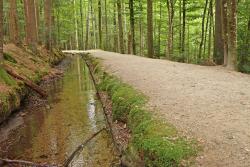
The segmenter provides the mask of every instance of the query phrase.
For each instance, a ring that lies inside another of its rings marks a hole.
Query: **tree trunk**
[[[136,48],[135,35],[135,27],[134,23],[135,25],[134,20],[135,20],[134,17],[134,4],[133,6],[134,1],[133,0],[129,0],[130,16],[130,29],[131,35],[132,41],[131,39],[132,45],[132,54],[134,54],[135,56],[136,52]]]
[[[224,57],[224,61],[223,65],[225,66],[227,65],[228,53],[228,45],[227,30],[227,0],[222,0],[221,3],[222,3],[221,18],[223,19],[222,22],[222,27],[223,41],[224,43],[223,45],[224,49],[223,47]]]
[[[236,70],[237,68],[237,1],[235,0],[228,0],[228,26],[228,55],[227,68],[231,69],[232,70]]]
[[[89,27],[90,13],[90,2],[88,2],[88,10],[86,24],[86,33],[85,46],[85,50],[88,50],[89,48]]]
[[[10,38],[10,42],[11,42],[18,46],[19,44],[20,46],[19,30],[18,25],[17,8],[16,4],[16,0],[11,0],[8,2],[10,2],[9,19],[9,26]]]
[[[105,46],[105,50],[109,50],[110,46],[109,42],[108,27],[108,23],[107,8],[107,0],[105,0],[105,38],[106,36],[105,41],[106,39]]]
[[[120,51],[123,55],[125,53],[124,46],[123,30],[122,16],[121,9],[122,11],[121,6],[121,0],[117,0],[117,4],[118,16],[119,32],[119,39],[120,47]]]
[[[182,4],[183,8],[182,7],[183,11],[181,12],[183,12],[183,16],[181,17],[183,17],[182,22],[183,20],[182,25],[182,51],[181,49],[182,55],[182,61],[185,62],[184,59],[185,61],[185,33],[186,19],[186,0],[183,0],[183,6]]]
[[[182,3],[181,2],[183,1],[179,0],[179,55],[181,55],[182,41],[182,25],[181,27],[182,23]]]
[[[202,53],[202,49],[204,41],[204,37],[205,33],[204,34],[205,28],[205,20],[208,3],[208,0],[206,0],[204,9],[202,19],[202,31],[201,40],[199,48],[198,61],[199,64],[201,59]]]
[[[212,58],[211,53],[211,49],[212,35],[212,28],[213,24],[212,26],[213,14],[213,5],[212,0],[210,0],[210,6],[209,10],[210,8],[209,12],[210,16],[209,17],[209,28],[208,43],[208,58],[210,62],[211,60],[211,56]]]
[[[82,0],[80,0],[80,12],[81,26],[81,34],[80,45],[80,49],[81,49],[85,48],[83,47],[84,45],[83,39],[84,37],[83,38],[84,30],[83,15],[83,4]]]
[[[153,58],[154,56],[153,38],[153,1],[151,0],[147,0],[147,36],[148,52],[148,57]]]
[[[140,35],[140,56],[143,56],[144,52],[144,47],[143,32],[143,27],[142,23],[143,25],[142,18],[143,20],[142,16],[143,6],[142,5],[142,1],[141,0],[139,1],[140,15],[139,23]]]
[[[31,49],[33,52],[37,52],[37,38],[38,40],[37,33],[36,18],[35,9],[35,5],[34,0],[24,0],[24,4],[26,20],[26,41],[28,45]]]
[[[37,41],[40,45],[42,41],[40,39],[40,35],[39,37],[40,31],[39,32],[40,28],[39,30],[40,23],[39,25],[40,21],[40,17],[39,6],[39,0],[35,0],[35,7],[36,21],[37,36]]]
[[[117,28],[116,13],[116,3],[114,3],[113,11],[114,9],[113,13],[114,13],[113,19],[114,29],[114,39],[113,43],[114,41],[113,48],[114,46],[113,50],[114,52],[118,52],[118,51],[117,47],[118,49],[117,41]]]
[[[52,15],[51,17],[52,0],[45,0],[44,14],[45,22],[45,45],[47,50],[51,50],[52,46]]]
[[[173,0],[167,0],[168,16],[168,35],[167,46],[166,57],[169,59],[171,59],[173,54],[173,26],[174,10],[174,4]]]
[[[1,68],[3,61],[3,0],[0,0],[0,68]]]
[[[214,60],[216,64],[223,64],[224,48],[223,34],[222,29],[222,25],[223,19],[221,14],[222,12],[223,7],[221,1],[223,0],[216,0],[215,15],[215,31],[214,48]]]
[[[73,0],[74,8],[74,18],[75,32],[75,41],[76,47],[75,45],[76,49],[79,49],[79,45],[78,34],[78,24],[77,15],[76,4],[75,0]]]
[[[160,20],[158,24],[158,51],[157,55],[158,53],[158,57],[160,57],[161,51],[161,34],[162,20],[162,3],[160,0]]]
[[[99,26],[98,24],[99,32],[99,48],[102,49],[103,48],[102,41],[102,13],[101,0],[99,0],[98,3],[98,18],[99,24],[98,22]]]

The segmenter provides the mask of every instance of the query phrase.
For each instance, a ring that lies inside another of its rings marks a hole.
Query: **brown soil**
[[[216,66],[211,67],[207,67],[195,65],[178,63],[165,60],[151,59],[129,55],[123,55],[115,53],[94,50],[96,51],[89,51],[96,57],[103,59],[103,63],[107,70],[118,76],[124,81],[130,84],[142,92],[150,98],[149,105],[158,116],[173,124],[184,134],[190,137],[194,137],[204,145],[204,151],[197,157],[195,166],[217,167],[250,167],[250,76],[245,74],[226,70],[225,68]]]

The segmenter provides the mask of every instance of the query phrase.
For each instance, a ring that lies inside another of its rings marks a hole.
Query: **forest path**
[[[250,75],[229,71],[221,67],[207,67],[189,64],[178,63],[165,60],[153,59],[129,55],[124,55],[116,53],[97,50],[88,51],[94,56],[103,59],[103,63],[106,68],[127,83],[146,94],[150,99],[149,104],[154,110],[156,114],[176,126],[181,131],[188,136],[195,137],[204,144],[204,151],[197,158],[195,166],[218,167],[250,167]]]

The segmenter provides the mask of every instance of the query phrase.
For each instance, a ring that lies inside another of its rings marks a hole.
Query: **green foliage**
[[[160,166],[164,167],[173,166],[178,166],[182,160],[196,154],[197,150],[197,146],[193,143],[185,139],[186,138],[179,137],[175,128],[169,124],[162,122],[158,119],[153,117],[152,112],[148,111],[144,107],[148,99],[141,93],[137,91],[130,86],[121,82],[120,80],[113,76],[105,74],[101,82],[98,86],[99,89],[103,91],[107,91],[111,97],[112,103],[112,109],[113,119],[122,121],[127,123],[132,133],[132,138],[131,145],[136,148],[138,153],[143,153],[144,159],[147,166]]]
[[[8,85],[9,86],[15,86],[16,84],[15,80],[10,77],[4,69],[0,67],[0,82],[1,82]]]
[[[16,64],[17,62],[11,55],[7,53],[3,53],[3,57],[5,60],[13,63]]]

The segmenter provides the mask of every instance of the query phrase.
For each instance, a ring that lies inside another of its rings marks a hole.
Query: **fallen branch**
[[[69,157],[66,161],[65,161],[63,166],[66,167],[68,167],[72,161],[74,157],[75,157],[77,153],[81,151],[86,144],[87,144],[100,133],[107,128],[102,128],[102,129],[95,133],[81,144],[82,145],[79,145],[76,149]]]
[[[4,67],[4,68],[7,72],[9,74],[15,78],[24,82],[25,84],[26,85],[36,92],[43,97],[47,97],[48,96],[46,92],[36,84],[29,80],[21,76],[15,72],[12,68],[5,64]]]
[[[0,158],[0,166],[11,166],[15,165],[24,166],[41,167],[58,167],[57,165],[53,165],[39,164],[28,161],[20,160],[14,160],[4,159]]]

